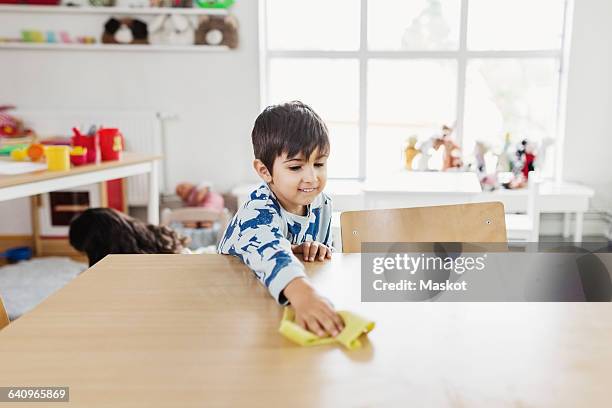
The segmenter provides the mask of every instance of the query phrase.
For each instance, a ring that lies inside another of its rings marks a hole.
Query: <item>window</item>
[[[262,101],[265,105],[299,99],[311,105],[329,125],[333,153],[329,162],[329,177],[334,178],[361,179],[393,174],[404,169],[403,151],[408,138],[415,135],[421,144],[440,132],[443,125],[454,126],[454,138],[462,147],[465,160],[469,160],[477,141],[485,142],[493,151],[502,149],[508,132],[515,144],[526,138],[537,143],[556,137],[560,99],[560,89],[567,7],[566,0],[299,0],[261,0],[262,70]],[[547,163],[547,174],[552,174],[552,163]]]

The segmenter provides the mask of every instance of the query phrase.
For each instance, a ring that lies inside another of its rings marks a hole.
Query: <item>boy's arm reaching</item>
[[[255,209],[258,214],[253,218],[236,217],[229,226],[219,248],[220,253],[232,255],[241,259],[253,272],[269,291],[273,298],[281,304],[288,304],[287,300],[282,292],[289,282],[297,278],[305,278],[304,267],[292,253],[290,243],[282,234],[271,209]]]
[[[277,302],[285,306],[289,301],[296,311],[296,322],[306,329],[310,330],[320,336],[326,334],[335,335],[341,331],[343,327],[342,321],[327,300],[318,295],[314,289],[307,281],[303,265],[292,252],[291,244],[282,234],[279,227],[280,219],[272,209],[262,208],[256,208],[245,217],[235,217],[227,229],[224,237],[219,246],[219,253],[233,255],[241,259],[264,285]]]

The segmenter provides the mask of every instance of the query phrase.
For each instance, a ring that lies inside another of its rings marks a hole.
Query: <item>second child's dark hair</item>
[[[110,208],[89,208],[71,221],[69,232],[69,242],[76,250],[87,254],[90,267],[109,254],[169,254],[180,253],[186,243],[187,239],[179,235],[171,229],[163,226],[149,225]]]
[[[307,160],[313,152],[318,149],[321,154],[329,154],[330,145],[327,126],[319,116],[307,105],[299,101],[293,101],[286,103],[267,107],[256,119],[252,132],[252,140],[255,158],[261,160],[271,174],[274,160],[284,152],[290,158],[302,153]]]

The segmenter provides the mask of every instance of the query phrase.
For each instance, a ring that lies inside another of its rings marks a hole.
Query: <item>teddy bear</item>
[[[104,25],[104,32],[102,38],[102,43],[109,44],[148,44],[148,33],[147,24],[141,20],[129,18],[124,18],[119,20],[111,17]]]
[[[232,49],[237,48],[238,44],[238,23],[235,17],[231,15],[223,16],[205,15],[200,18],[199,26],[196,31],[196,39],[195,43],[201,45],[220,45],[227,46]]]

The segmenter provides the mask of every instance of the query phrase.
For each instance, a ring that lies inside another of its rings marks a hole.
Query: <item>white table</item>
[[[564,217],[563,236],[567,239],[570,235],[570,226],[571,216],[573,213],[575,218],[574,233],[574,241],[581,242],[583,233],[583,223],[584,213],[588,211],[590,200],[594,194],[594,190],[588,187],[579,184],[566,182],[558,183],[551,181],[545,181],[540,186],[537,204],[538,208],[541,213],[561,213]],[[504,203],[506,212],[520,212],[526,210],[527,192],[526,188],[517,190],[498,190],[491,192],[484,192],[474,200],[477,201],[500,201]]]
[[[149,174],[149,195],[147,219],[149,223],[159,224],[159,193],[158,170],[157,166],[160,156],[131,153],[123,153],[121,161],[111,161],[75,167],[65,171],[52,171],[46,170],[16,175],[0,175],[0,201],[24,197],[91,184],[142,174]]]
[[[383,179],[367,180],[363,183],[363,191],[365,195],[366,209],[402,208],[426,206],[459,204],[473,201],[482,191],[481,186],[475,173],[469,172],[404,172],[395,174]]]

